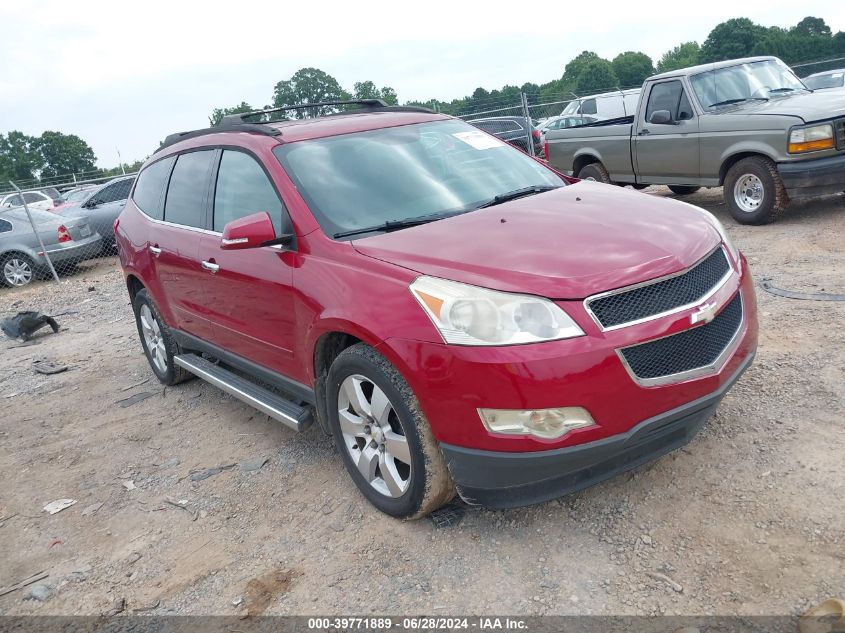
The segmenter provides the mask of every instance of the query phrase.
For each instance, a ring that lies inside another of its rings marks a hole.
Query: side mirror
[[[256,248],[263,246],[288,244],[294,239],[292,235],[277,236],[270,215],[266,212],[259,212],[232,221],[225,225],[221,241],[221,250],[232,250]]]
[[[673,120],[670,111],[666,110],[658,110],[653,112],[649,120],[649,123],[654,124],[659,124],[664,125],[673,124]]]

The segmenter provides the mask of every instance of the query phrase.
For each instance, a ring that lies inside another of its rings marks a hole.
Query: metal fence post
[[[523,116],[525,117],[527,125],[526,130],[526,138],[528,150],[531,156],[535,156],[534,146],[532,132],[533,132],[528,104],[527,95],[523,92],[521,92],[521,104]]]
[[[60,280],[54,267],[41,237],[32,218],[31,213],[25,200],[21,190],[14,182],[9,181],[10,185],[17,191],[32,228],[36,236],[36,237],[56,283],[60,283]]]

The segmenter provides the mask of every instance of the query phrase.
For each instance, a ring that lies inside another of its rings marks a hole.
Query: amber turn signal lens
[[[789,143],[789,153],[801,153],[834,148],[834,143],[833,139],[823,139],[806,142],[798,143]]]

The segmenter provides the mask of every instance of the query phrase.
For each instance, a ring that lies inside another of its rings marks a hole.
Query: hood
[[[499,290],[532,294],[554,299],[581,299],[593,294],[677,272],[695,263],[719,243],[720,238],[706,213],[687,204],[614,186],[582,181],[559,189],[419,226],[353,241],[352,245],[361,254],[401,266],[419,273]]]
[[[741,103],[737,108],[731,108],[722,112],[732,113],[792,116],[800,118],[806,123],[845,116],[845,90],[833,90],[831,91],[818,91],[810,93],[801,93],[790,96],[782,96],[774,97],[767,101],[757,101]]]

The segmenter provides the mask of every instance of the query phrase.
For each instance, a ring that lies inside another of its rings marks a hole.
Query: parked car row
[[[48,273],[49,267],[34,230],[21,203],[25,201],[51,261],[55,267],[72,266],[79,262],[111,251],[114,247],[114,223],[125,205],[135,177],[128,176],[117,178],[102,184],[75,188],[55,201],[46,189],[6,195],[0,202],[0,282],[7,286],[22,286]]]

